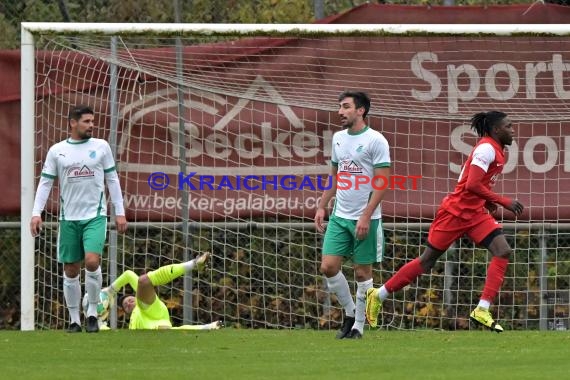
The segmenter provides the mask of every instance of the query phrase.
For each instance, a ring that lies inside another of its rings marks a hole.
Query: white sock
[[[81,293],[81,288],[79,280],[79,275],[73,278],[68,277],[64,272],[63,291],[65,300],[70,316],[70,323],[76,323],[81,325],[80,314],[79,305],[80,307]]]
[[[192,259],[192,260],[185,262],[182,263],[183,266],[187,273],[191,272],[191,271],[196,265],[196,259]]]
[[[89,306],[87,312],[87,316],[93,316],[97,317],[97,306],[100,301],[100,293],[102,285],[102,276],[101,269],[99,266],[95,271],[91,272],[86,269],[85,272],[85,287],[88,298]]]
[[[387,298],[390,294],[387,290],[383,284],[379,290],[378,295],[379,300],[382,302]]]
[[[373,281],[374,280],[370,279],[362,282],[357,282],[356,303],[355,322],[352,329],[356,329],[362,334],[363,334],[365,319],[365,303],[366,291],[373,286]]]
[[[341,305],[344,309],[347,316],[354,317],[355,313],[355,304],[350,292],[350,289],[347,281],[341,270],[336,275],[332,277],[326,278],[329,291],[332,293],[336,294],[338,300]]]
[[[490,302],[486,300],[483,300],[481,299],[478,304],[478,307],[488,310],[490,306]]]

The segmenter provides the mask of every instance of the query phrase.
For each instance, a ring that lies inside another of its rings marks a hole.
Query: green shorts
[[[357,220],[345,219],[332,215],[330,219],[325,233],[322,254],[327,255],[342,256],[351,258],[354,264],[359,264],[363,265],[376,263],[381,261],[383,257],[384,247],[384,239],[381,219],[371,219],[368,236],[362,240],[356,240],[355,231]]]
[[[68,221],[64,220],[59,222],[58,241],[58,261],[61,263],[76,263],[84,260],[86,252],[95,253],[101,255],[105,244],[107,227],[107,216],[98,216],[88,220]]]
[[[138,330],[143,330],[164,328],[168,328],[172,327],[169,312],[165,304],[157,296],[153,303],[147,306],[140,303],[138,299],[136,301],[136,306],[131,315],[129,325],[129,329]]]

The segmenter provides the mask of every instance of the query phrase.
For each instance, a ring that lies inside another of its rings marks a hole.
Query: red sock
[[[423,269],[419,260],[419,258],[417,258],[406,264],[395,273],[384,285],[387,291],[391,293],[395,292],[401,289],[410,283],[422,274],[424,273]]]
[[[509,261],[507,258],[497,257],[493,257],[488,267],[486,279],[481,299],[492,303],[499,291],[504,279],[504,277]]]

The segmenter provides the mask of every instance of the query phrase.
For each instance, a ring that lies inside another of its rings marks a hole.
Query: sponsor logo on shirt
[[[94,178],[95,172],[86,165],[81,166],[75,165],[67,169],[66,172],[67,181],[71,183]]]
[[[338,170],[340,172],[344,172],[356,174],[363,173],[363,169],[357,165],[354,161],[350,160],[344,160],[339,163]]]

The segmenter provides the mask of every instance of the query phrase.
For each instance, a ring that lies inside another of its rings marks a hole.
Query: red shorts
[[[433,222],[430,227],[428,235],[428,243],[434,248],[441,251],[445,251],[459,238],[466,235],[478,244],[492,232],[497,229],[501,229],[502,225],[498,222],[488,213],[480,213],[467,220],[461,218],[454,215],[443,209],[439,209]]]

